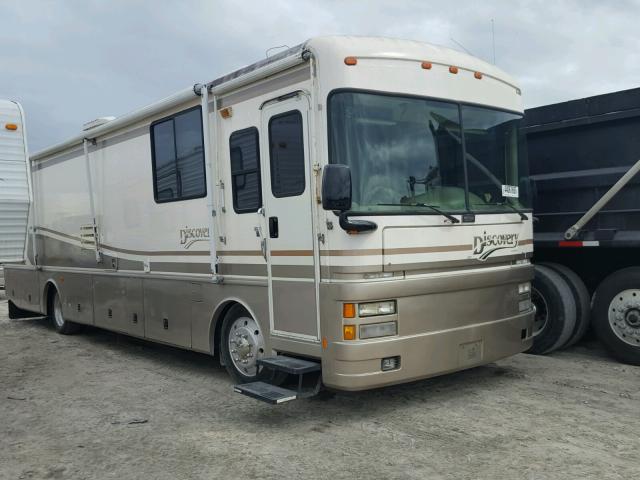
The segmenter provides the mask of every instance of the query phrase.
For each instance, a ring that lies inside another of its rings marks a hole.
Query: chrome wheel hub
[[[234,321],[230,328],[229,341],[228,346],[231,358],[237,370],[248,376],[255,376],[257,373],[257,367],[256,360],[264,355],[264,341],[256,321],[252,318],[248,317],[240,317]]]
[[[611,329],[621,340],[628,344],[635,346],[640,346],[640,289],[629,289],[618,293],[612,300],[609,307],[608,317]]]
[[[547,303],[543,296],[533,287],[531,290],[531,301],[534,307],[535,314],[534,318],[533,327],[533,337],[539,335],[545,328],[547,324],[549,311]]]

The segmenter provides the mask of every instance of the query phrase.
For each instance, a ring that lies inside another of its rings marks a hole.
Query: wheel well
[[[220,357],[219,352],[219,347],[221,339],[221,333],[223,321],[226,314],[234,305],[241,304],[236,301],[231,300],[224,302],[218,306],[212,320],[212,326],[210,336],[210,350],[212,355]]]
[[[43,298],[44,297],[45,305],[45,311],[46,315],[51,315],[52,311],[52,305],[54,294],[57,290],[57,288],[53,282],[48,281],[45,285]]]

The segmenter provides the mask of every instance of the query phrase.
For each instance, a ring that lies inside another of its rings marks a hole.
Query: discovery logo
[[[498,250],[517,247],[519,234],[515,233],[507,234],[487,234],[487,232],[483,232],[483,235],[474,237],[473,244],[473,255],[479,255],[478,259],[482,261],[486,260],[491,254]]]
[[[186,227],[180,230],[180,243],[184,249],[188,249],[192,245],[197,242],[202,241],[209,241],[210,236],[209,232],[209,228],[204,227],[194,228]]]

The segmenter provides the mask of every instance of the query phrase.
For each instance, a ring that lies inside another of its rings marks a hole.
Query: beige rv
[[[276,404],[315,393],[322,386],[342,390],[363,390],[415,380],[484,364],[521,352],[531,345],[533,312],[530,300],[532,235],[527,162],[518,126],[522,118],[522,96],[516,81],[494,66],[459,52],[414,41],[360,37],[318,37],[208,83],[199,83],[157,103],[118,118],[93,121],[76,137],[31,156],[33,190],[26,262],[6,267],[7,289],[12,315],[48,314],[59,333],[74,333],[86,324],[213,355],[217,354],[237,383],[236,391]]]

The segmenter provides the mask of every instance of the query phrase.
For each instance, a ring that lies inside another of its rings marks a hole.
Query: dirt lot
[[[480,479],[633,478],[640,468],[640,368],[614,363],[595,345],[584,345],[550,357],[520,355],[485,367],[422,382],[365,393],[336,395],[273,407],[233,393],[227,373],[211,357],[151,344],[95,329],[70,337],[57,335],[44,319],[9,321],[6,300],[1,299],[0,312],[0,478],[146,479],[301,478],[459,478]]]

